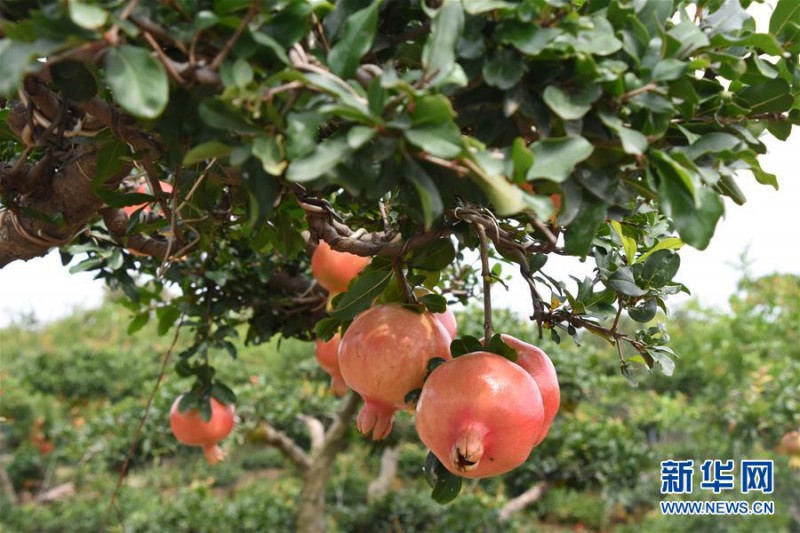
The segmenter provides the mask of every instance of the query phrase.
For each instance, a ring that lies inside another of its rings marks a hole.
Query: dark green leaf
[[[436,185],[424,169],[413,161],[409,156],[404,159],[404,176],[414,187],[420,200],[423,212],[424,220],[424,228],[427,230],[431,228],[436,220],[441,216],[444,211],[444,206],[442,202],[441,197]]]
[[[109,50],[106,54],[105,63],[105,79],[111,90],[114,98],[124,110],[134,116],[149,119],[158,117],[163,111],[169,99],[169,86],[167,76],[162,65],[153,57],[149,51],[138,47],[123,45]]]
[[[521,79],[524,69],[522,60],[519,55],[510,49],[502,48],[498,48],[492,55],[484,60],[483,67],[483,76],[486,83],[502,90],[507,90],[514,86]]]
[[[529,181],[539,178],[544,178],[559,183],[568,179],[576,164],[588,158],[594,150],[594,146],[581,136],[569,136],[571,137],[551,138],[545,139],[535,142],[532,146],[534,157],[534,162],[525,178]]]
[[[328,139],[319,144],[315,150],[307,155],[291,162],[287,171],[286,176],[290,181],[299,182],[306,182],[317,178],[329,172],[351,154],[352,150],[349,146],[345,136],[342,136]]]
[[[459,37],[462,33],[464,22],[464,15],[461,0],[445,0],[433,20],[430,34],[425,44],[422,55],[422,63],[431,80],[434,85],[438,84],[447,78],[455,66],[455,50]]]
[[[628,308],[627,310],[628,314],[632,320],[642,323],[650,322],[656,315],[658,308],[655,298],[648,298],[640,302],[636,307]]]
[[[706,248],[715,230],[717,222],[724,212],[724,204],[719,195],[706,188],[702,187],[696,191],[696,202],[685,189],[682,184],[668,177],[662,180],[659,189],[659,198],[666,213],[671,216],[682,240],[688,244],[701,250]]]
[[[431,496],[437,503],[444,504],[449,502],[456,498],[460,491],[462,483],[462,478],[456,476],[449,472],[433,453],[430,451],[425,461],[424,470],[427,483],[433,488]]]
[[[434,241],[422,247],[415,249],[408,261],[409,267],[431,271],[438,271],[443,269],[452,263],[455,258],[456,252],[452,242],[449,238],[443,238]]]
[[[501,334],[495,334],[489,341],[484,350],[488,352],[497,354],[513,362],[517,361],[518,356],[517,352],[503,341]]]
[[[315,324],[314,330],[317,337],[325,341],[328,341],[336,335],[340,330],[342,323],[342,321],[336,318],[330,317],[324,317]]]
[[[252,124],[240,111],[224,101],[216,98],[203,100],[199,107],[199,115],[203,122],[212,127],[217,129],[239,133],[261,133],[262,129]]]
[[[447,304],[446,300],[443,296],[436,294],[427,294],[419,298],[419,301],[424,304],[428,311],[432,313],[444,313],[447,309]]]
[[[393,275],[392,269],[372,270],[368,268],[363,271],[351,284],[347,292],[342,295],[336,302],[334,309],[330,310],[330,315],[341,320],[348,320],[353,319],[356,315],[370,307],[373,301],[387,286]]]
[[[641,276],[643,281],[647,286],[659,288],[667,284],[676,275],[680,265],[680,256],[669,250],[660,250],[655,252],[645,261]]]
[[[636,285],[631,267],[627,266],[623,266],[609,276],[608,281],[608,286],[620,293],[626,296],[635,297],[642,296],[647,293],[647,292]]]
[[[219,382],[215,382],[211,389],[211,396],[213,397],[223,404],[227,405],[231,404],[235,404],[236,400],[236,395],[228,386],[223,383],[218,381]]]
[[[215,158],[220,158],[228,156],[231,152],[233,148],[217,140],[211,140],[191,148],[184,157],[183,161],[183,165],[192,165]]]
[[[95,174],[92,180],[93,185],[99,185],[104,183],[121,172],[127,162],[126,160],[130,155],[130,149],[127,143],[116,140],[109,140],[101,145],[96,158],[96,165]]]
[[[180,310],[175,305],[167,305],[167,306],[156,308],[156,315],[158,320],[157,331],[158,335],[162,336],[167,333],[172,326],[177,321],[181,314]]]
[[[601,88],[597,85],[589,85],[577,92],[569,93],[554,85],[550,85],[545,90],[543,94],[543,99],[550,109],[562,118],[566,120],[575,120],[584,116],[591,108],[593,103],[599,98],[602,93]]]
[[[792,107],[794,100],[790,86],[783,78],[777,78],[747,87],[736,93],[737,101],[750,109],[751,113],[757,114],[764,113],[777,113],[787,111]]]
[[[133,335],[144,327],[149,321],[150,315],[149,311],[145,311],[136,315],[129,325],[127,331],[127,335]]]
[[[598,226],[605,221],[607,210],[607,205],[590,193],[584,191],[580,210],[577,215],[571,222],[567,228],[565,239],[565,250],[569,255],[585,256],[589,251]]]
[[[450,348],[451,354],[454,358],[462,355],[478,351],[483,351],[483,345],[478,338],[471,336],[463,336],[460,338],[454,339],[451,343]]]
[[[668,376],[672,376],[675,368],[675,363],[670,356],[659,347],[653,347],[648,350],[649,355],[659,364],[664,375]]]
[[[800,3],[795,0],[778,0],[772,13],[769,23],[769,32],[773,35],[780,35],[786,29],[788,24],[792,23],[800,25]]]
[[[370,49],[375,36],[379,9],[382,1],[373,1],[365,8],[353,14],[344,22],[339,39],[330,50],[328,57],[328,63],[334,73],[344,78],[351,77],[355,72],[361,59]]]
[[[70,17],[73,22],[79,26],[91,30],[100,28],[105,24],[108,18],[108,12],[99,6],[75,0],[71,0],[68,4]]]

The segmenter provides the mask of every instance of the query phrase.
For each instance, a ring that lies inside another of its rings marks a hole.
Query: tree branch
[[[501,509],[499,513],[499,517],[501,521],[508,521],[512,515],[520,511],[539,500],[548,491],[551,486],[549,482],[540,482],[535,485],[520,495],[507,502]]]
[[[275,447],[294,464],[299,470],[303,472],[309,469],[311,462],[307,453],[301,448],[289,437],[284,433],[263,421],[260,426],[261,432],[266,442]]]

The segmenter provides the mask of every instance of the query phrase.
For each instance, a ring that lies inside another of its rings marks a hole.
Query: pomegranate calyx
[[[451,452],[451,460],[454,467],[460,472],[468,472],[477,468],[484,454],[484,438],[487,432],[485,428],[470,426],[461,432],[453,445]]]
[[[209,464],[212,465],[216,464],[225,460],[226,455],[224,451],[216,444],[210,444],[203,447],[204,456]]]

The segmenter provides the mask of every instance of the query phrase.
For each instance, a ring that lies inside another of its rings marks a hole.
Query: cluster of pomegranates
[[[451,309],[443,313],[418,312],[398,303],[376,305],[356,316],[343,336],[337,335],[327,342],[318,339],[315,354],[322,368],[332,376],[332,391],[340,394],[350,387],[364,399],[364,405],[358,415],[357,426],[361,433],[375,440],[382,440],[390,433],[395,412],[409,407],[406,398],[410,391],[421,389],[415,412],[416,429],[420,438],[450,472],[462,477],[481,478],[505,473],[522,464],[545,437],[560,405],[560,391],[554,366],[543,350],[507,335],[501,335],[503,342],[518,353],[516,362],[488,351],[478,351],[455,358],[451,356],[450,345],[456,334],[456,321]],[[321,243],[312,259],[312,269],[320,285],[346,290],[350,281],[366,265],[343,267],[351,254],[342,254]],[[428,374],[429,362],[437,357],[445,361]],[[332,271],[326,268],[331,264],[340,265]]]
[[[442,313],[420,312],[398,303],[377,304],[357,315],[343,335],[336,335],[328,341],[316,340],[315,355],[321,366],[332,377],[331,390],[340,396],[350,387],[364,399],[364,405],[357,416],[357,427],[362,434],[376,440],[385,439],[391,431],[395,412],[410,407],[406,400],[409,392],[421,389],[415,412],[416,430],[421,440],[450,472],[461,477],[481,478],[505,473],[521,465],[547,434],[560,405],[560,391],[555,369],[549,357],[539,348],[507,335],[501,335],[502,341],[517,353],[516,362],[489,351],[476,351],[453,359],[449,346],[456,335],[455,315],[449,309]],[[180,396],[172,406],[170,417],[172,431],[180,442],[202,448],[209,463],[213,464],[225,458],[217,443],[230,433],[234,424],[234,407],[211,399],[211,417],[205,422],[196,408],[180,412]],[[350,282],[369,261],[363,258],[338,252],[322,241],[312,257],[312,271],[320,284],[332,293],[346,291]],[[434,358],[444,361],[429,372],[429,364]]]

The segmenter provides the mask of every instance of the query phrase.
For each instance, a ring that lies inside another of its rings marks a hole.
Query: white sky
[[[763,169],[778,176],[780,191],[759,184],[748,174],[741,176],[738,181],[748,200],[743,207],[726,200],[726,215],[719,225],[709,247],[701,253],[686,246],[681,252],[682,264],[676,279],[689,287],[694,295],[705,304],[724,307],[741,274],[740,256],[747,249],[752,275],[763,275],[777,272],[800,274],[800,136],[796,127],[792,137],[784,143],[767,137],[768,153],[760,158]],[[0,270],[0,327],[23,315],[31,315],[41,321],[49,321],[69,314],[77,308],[92,308],[102,303],[103,283],[92,279],[92,275],[85,273],[70,275],[67,268],[62,266],[57,251],[43,258],[13,263]],[[508,293],[501,288],[493,290],[494,302],[529,314],[531,308],[527,288],[520,279],[511,284]],[[580,278],[591,271],[591,260],[583,265],[569,258],[551,257],[544,271],[564,278],[566,271]],[[755,16],[759,31],[765,31],[771,9],[768,5],[754,4],[750,10]],[[679,301],[680,297],[673,297],[670,302]]]

